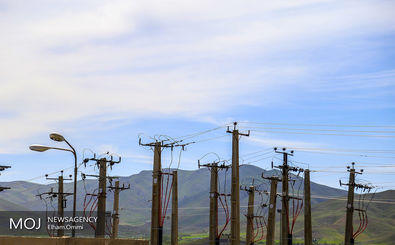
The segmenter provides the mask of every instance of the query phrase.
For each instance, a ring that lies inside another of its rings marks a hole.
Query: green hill
[[[210,173],[206,168],[192,171],[178,170],[179,186],[179,222],[180,234],[207,234],[209,213],[209,187]],[[152,171],[143,171],[138,174],[120,178],[120,183],[131,184],[131,190],[121,192],[120,197],[121,218],[120,223],[120,236],[144,236],[148,237],[150,229]],[[328,200],[320,197],[331,198],[345,198],[346,191],[318,184],[311,182],[313,213],[313,222],[314,238],[342,242],[344,231],[345,207],[345,200]],[[19,181],[0,183],[0,185],[9,186],[13,189],[0,193],[0,207],[4,210],[45,210],[45,205],[35,195],[40,192],[47,191],[51,188],[56,189],[56,184],[43,185]],[[358,238],[357,242],[363,241],[367,244],[383,243],[394,240],[395,220],[395,205],[386,203],[372,203],[368,211],[369,219],[369,225],[367,231]],[[240,184],[249,185],[254,178],[262,190],[269,188],[269,182],[261,178],[262,172],[265,176],[278,175],[277,171],[273,170],[267,171],[253,165],[242,165],[240,169]],[[85,192],[91,192],[98,187],[97,179],[78,181],[78,210],[82,210]],[[230,193],[230,177],[231,171],[219,173],[220,192]],[[240,191],[242,223],[241,231],[245,232],[245,219],[243,215],[246,210],[248,196],[246,192]],[[303,212],[297,220],[294,234],[295,238],[303,238]],[[388,191],[376,194],[375,199],[394,201],[395,191]],[[300,193],[303,194],[303,178],[295,176],[295,193],[300,185]],[[107,196],[107,209],[111,212],[113,199],[113,195],[110,191]],[[170,220],[166,219],[164,227],[164,235],[169,236]],[[72,192],[72,183],[65,183],[65,192]],[[69,201],[66,210],[71,210],[72,197],[68,197]],[[220,208],[220,223],[223,222],[224,211]],[[257,196],[255,205],[261,204]],[[171,204],[169,208],[167,215],[171,214]],[[277,191],[282,190],[280,182]]]

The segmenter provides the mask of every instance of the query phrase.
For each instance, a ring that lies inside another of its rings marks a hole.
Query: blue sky
[[[49,139],[48,134],[53,131],[61,132],[78,150],[80,162],[86,147],[98,153],[111,152],[124,156],[122,163],[113,169],[113,175],[128,175],[152,168],[152,151],[138,146],[138,136],[141,132],[145,141],[150,136],[164,134],[176,137],[217,127],[236,121],[246,122],[287,123],[292,125],[240,124],[241,130],[253,129],[266,132],[251,132],[251,137],[241,139],[241,155],[278,146],[296,149],[293,160],[309,164],[311,169],[334,172],[315,172],[311,180],[328,185],[337,187],[339,178],[345,177],[345,165],[353,161],[358,162],[366,169],[362,178],[384,188],[395,188],[392,180],[395,176],[394,146],[395,76],[394,56],[395,18],[392,11],[395,7],[393,1],[279,1],[268,3],[260,1],[241,2],[237,1],[131,1],[0,1],[0,81],[1,85],[0,98],[0,163],[13,166],[1,174],[1,181],[28,180],[45,183],[45,179],[38,177],[73,165],[71,154],[56,151],[39,153],[29,151],[28,146],[34,143],[65,146]],[[224,159],[230,158],[231,139],[223,127],[193,140],[224,136],[216,139],[191,145],[182,154],[180,169],[197,169],[197,159],[209,152],[215,151]],[[337,134],[359,134],[351,131],[386,131],[382,133],[360,133],[366,136],[344,136],[276,133],[270,132],[273,127],[309,129],[303,133],[313,129],[337,130]],[[301,148],[337,149],[336,154],[327,154],[303,152]],[[268,169],[273,157],[270,153],[268,159],[252,158],[253,164]],[[170,160],[170,152],[165,150],[163,166],[167,166]],[[377,127],[335,127],[340,125],[381,126]],[[392,137],[368,137],[365,135],[386,135]],[[343,154],[338,149],[348,149]]]

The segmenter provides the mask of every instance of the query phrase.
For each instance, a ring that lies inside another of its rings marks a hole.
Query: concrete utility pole
[[[248,190],[249,199],[248,200],[248,204],[247,221],[246,240],[246,244],[249,245],[253,245],[254,243],[253,233],[254,211],[254,200],[255,188],[254,186],[250,186]]]
[[[111,238],[117,238],[118,234],[119,220],[119,195],[120,191],[127,190],[125,189],[130,189],[130,183],[128,187],[125,187],[123,184],[121,188],[119,185],[119,181],[116,181],[115,183],[115,187],[111,186],[108,188],[114,190],[114,194],[113,211],[112,217],[113,221],[112,229]]]
[[[293,156],[293,151],[288,152],[287,153],[286,148],[282,148],[282,151],[277,151],[277,148],[274,148],[275,152],[283,155],[283,165],[275,167],[281,169],[282,173],[282,195],[281,193],[282,198],[281,221],[281,244],[284,245],[292,245],[292,235],[289,228],[289,202],[290,198],[289,193],[289,187],[288,183],[289,171],[297,171],[298,169],[299,168],[290,167],[288,164],[288,155]]]
[[[161,225],[160,227],[161,211],[162,210],[160,196],[161,190],[161,142],[156,142],[154,148],[154,159],[153,172],[152,195],[152,201],[151,224],[151,245],[162,245],[162,239],[163,231]]]
[[[262,219],[265,217],[261,215],[255,215],[254,212],[254,206],[255,192],[268,194],[267,193],[266,191],[260,191],[255,188],[254,183],[254,179],[252,185],[248,187],[248,188],[244,186],[243,188],[241,185],[240,190],[242,190],[247,191],[249,196],[248,203],[247,217],[246,238],[246,244],[248,245],[252,245],[255,243],[254,238],[255,240],[254,233],[254,219]],[[266,204],[262,204],[261,207],[266,207]],[[262,237],[263,239],[263,233],[262,235],[261,239]]]
[[[58,197],[58,216],[62,218],[64,217],[64,209],[66,202],[65,196],[73,194],[71,193],[64,193],[63,189],[64,181],[65,180],[72,180],[71,177],[73,175],[69,175],[70,178],[68,179],[64,179],[63,175],[63,171],[61,171],[61,175],[56,178],[48,178],[48,175],[45,175],[47,180],[57,180],[58,182],[58,193],[54,192],[51,194]],[[57,236],[59,237],[63,237],[64,235],[64,229],[58,229],[57,232]],[[60,218],[57,225],[60,227],[64,226],[64,224]]]
[[[97,224],[95,232],[95,237],[100,238],[104,238],[105,236],[105,225],[106,219],[105,221],[106,207],[106,192],[107,186],[106,188],[107,178],[107,163],[106,158],[102,158],[98,161],[99,167],[99,187],[98,198],[97,219]]]
[[[347,167],[349,174],[350,172],[349,179],[349,183],[347,184],[343,184],[340,180],[340,186],[344,185],[348,185],[348,190],[347,207],[345,231],[345,240],[344,244],[347,245],[354,245],[353,228],[353,213],[355,209],[354,208],[354,192],[355,188],[368,189],[370,190],[372,187],[366,185],[358,184],[355,183],[355,175],[357,174],[361,174],[363,173],[363,169],[359,172],[356,171],[354,167],[355,163],[353,161],[352,163],[352,167],[348,166]]]
[[[209,231],[209,237],[210,245],[215,245],[219,244],[219,238],[217,237],[218,233],[218,172],[217,163],[213,163],[212,166],[213,166],[211,170],[210,191],[210,210]]]
[[[171,229],[171,245],[178,245],[178,176],[177,171],[173,171],[172,174],[173,178],[172,195],[172,210]]]
[[[205,167],[209,168],[211,174],[210,179],[210,208],[209,231],[209,244],[212,245],[219,245],[219,241],[220,239],[218,233],[218,198],[220,194],[219,195],[218,188],[218,175],[219,169],[227,169],[231,167],[225,164],[217,165],[221,162],[214,162],[206,164],[200,164],[200,161],[198,161],[198,167]],[[226,194],[222,195],[226,196]]]
[[[87,158],[83,161],[86,167],[86,163],[90,161],[96,161],[96,165],[98,166],[99,170],[99,175],[91,175],[82,173],[82,177],[83,181],[87,176],[98,178],[99,186],[99,190],[97,196],[98,196],[97,213],[97,219],[95,233],[95,238],[104,238],[106,234],[106,206],[107,184],[107,179],[111,180],[119,178],[117,177],[107,176],[107,163],[111,169],[114,164],[122,162],[120,156],[117,161],[113,161],[113,157],[111,154],[109,160],[104,157],[99,159],[98,160],[95,153],[93,158]],[[114,188],[109,187],[112,189]]]
[[[232,174],[231,197],[231,245],[240,245],[240,207],[239,172],[239,136],[249,136],[250,131],[246,134],[238,133],[240,132],[236,129],[237,123],[235,121],[233,131],[230,131],[228,126],[227,133],[232,133]]]
[[[304,205],[305,203],[304,210],[304,244],[307,245],[312,245],[312,227],[311,206],[311,202],[310,181],[310,171],[311,170],[307,169],[304,172]]]
[[[63,171],[61,171],[61,175],[56,178],[48,178],[48,174],[45,175],[46,179],[49,180],[53,180],[58,181],[58,192],[53,192],[52,187],[50,192],[43,193],[38,195],[42,200],[42,195],[47,195],[53,197],[58,197],[58,217],[63,218],[64,216],[64,209],[66,205],[66,201],[65,197],[69,195],[72,195],[74,193],[65,193],[63,188],[64,184],[64,180],[71,180],[72,175],[69,175],[70,178],[66,179],[63,176]],[[63,237],[64,235],[64,229],[57,229],[57,237]],[[64,222],[62,222],[62,219],[59,219],[58,224],[59,228],[64,226]]]
[[[119,186],[119,181],[116,181],[115,184],[114,196],[113,209],[113,221],[112,234],[112,238],[116,238],[118,233],[119,221],[119,191],[120,193]]]
[[[282,201],[282,211],[281,215],[282,225],[281,230],[282,228],[282,235],[281,239],[283,244],[292,244],[292,239],[290,243],[287,241],[290,239],[290,235],[288,231],[289,223],[289,219],[288,215],[289,211],[289,201],[288,170],[287,159],[288,155],[285,153],[283,154],[284,158],[283,162],[282,183],[282,196],[283,194]]]
[[[140,137],[139,141],[139,145],[144,146],[154,147],[153,173],[152,192],[152,197],[151,220],[151,245],[162,245],[163,235],[163,226],[161,225],[162,213],[162,199],[161,201],[162,179],[161,154],[163,148],[168,148],[181,147],[184,151],[184,147],[192,143],[179,144],[180,141],[171,142],[164,145],[164,141],[156,141],[152,143],[143,144]],[[172,175],[171,173],[168,174]]]
[[[269,211],[268,216],[267,231],[266,244],[269,245],[274,245],[275,243],[275,218],[276,210],[277,190],[277,185],[279,180],[280,182],[280,178],[272,176],[273,177],[264,177],[262,173],[262,178],[267,179],[271,181],[271,184],[269,204]]]
[[[58,198],[58,213],[59,217],[64,217],[64,203],[63,186],[63,177],[62,175],[58,177],[58,193],[59,191]],[[62,229],[58,229],[57,232],[58,237],[63,237],[64,235],[64,230]],[[63,222],[60,220],[58,223],[59,227],[63,226]]]

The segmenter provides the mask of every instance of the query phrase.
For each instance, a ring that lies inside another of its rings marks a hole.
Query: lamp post
[[[63,141],[72,149],[69,149],[39,145],[35,144],[30,146],[30,150],[41,152],[43,152],[50,149],[66,151],[73,153],[75,165],[74,170],[74,183],[73,202],[73,216],[72,227],[73,225],[72,233],[72,237],[75,237],[75,231],[74,227],[75,227],[76,206],[76,202],[77,184],[77,170],[78,172],[77,163],[77,157],[76,152],[74,148],[61,134],[57,133],[51,133],[50,135],[50,139],[59,142],[63,142]]]

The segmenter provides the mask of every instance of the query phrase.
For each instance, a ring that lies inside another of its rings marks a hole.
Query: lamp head
[[[54,132],[50,134],[50,139],[56,141],[61,142],[65,140],[63,136],[61,134]]]
[[[49,149],[50,149],[50,147],[42,145],[35,144],[30,146],[29,145],[29,149],[33,151],[43,152]]]

